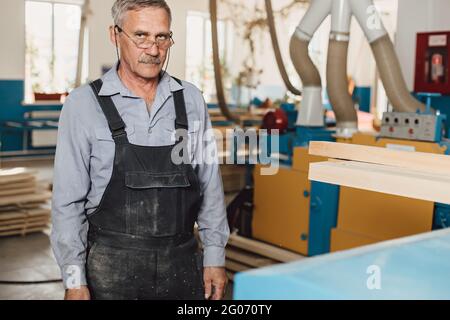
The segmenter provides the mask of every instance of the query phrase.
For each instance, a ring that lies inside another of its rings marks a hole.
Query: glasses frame
[[[120,27],[117,24],[116,26],[115,24],[114,29],[118,31],[118,33],[122,33],[126,35],[126,37],[130,39],[137,48],[142,49],[148,49],[153,47],[153,45],[156,45],[158,49],[167,50],[172,47],[175,43],[175,42],[173,39],[173,33],[171,30],[169,34],[169,39],[170,43],[167,48],[161,48],[161,47],[157,40],[156,41],[150,40],[151,42],[152,43],[148,46],[139,45],[133,37],[131,36]]]

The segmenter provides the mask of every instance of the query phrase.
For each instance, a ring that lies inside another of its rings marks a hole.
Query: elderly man
[[[112,10],[115,25],[110,28],[110,38],[120,53],[119,62],[99,80],[75,90],[68,97],[61,115],[56,156],[54,181],[52,246],[63,275],[67,300],[104,299],[222,299],[227,282],[224,266],[225,255],[224,250],[229,235],[221,177],[217,161],[204,161],[202,151],[214,149],[214,140],[204,139],[204,134],[212,127],[201,92],[192,85],[169,76],[163,69],[173,43],[171,30],[171,11],[164,0],[116,0]],[[193,233],[196,221],[203,247],[201,252]]]

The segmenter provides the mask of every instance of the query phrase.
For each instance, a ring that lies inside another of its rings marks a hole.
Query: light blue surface
[[[235,278],[234,296],[236,300],[301,300],[322,299],[326,300],[357,299],[450,299],[450,230],[446,229],[413,237],[396,240],[343,252],[311,258],[288,264],[237,274]],[[368,268],[375,265],[380,268],[381,290],[368,290],[367,281],[372,276],[368,272]]]

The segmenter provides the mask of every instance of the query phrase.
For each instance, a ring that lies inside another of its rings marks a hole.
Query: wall
[[[167,0],[168,3],[172,10],[173,19],[172,28],[174,35],[175,44],[171,51],[171,57],[168,72],[173,75],[182,79],[186,78],[185,77],[186,46],[186,41],[188,41],[186,33],[186,22],[187,12],[191,10],[192,11],[209,12],[209,0]],[[191,37],[199,36],[201,35],[188,35]]]
[[[91,14],[88,18],[89,42],[89,79],[94,80],[98,78],[102,75],[102,66],[107,65],[112,65],[116,60],[116,55],[114,47],[109,40],[109,33],[108,29],[111,24],[112,26],[111,10],[114,0],[91,0]]]
[[[450,21],[449,17],[450,9],[450,0],[399,0],[398,25],[396,48],[409,90],[413,91],[414,85],[416,45],[416,34],[419,32],[442,31],[446,31],[450,30]]]
[[[25,35],[25,8],[24,1],[12,0],[1,0],[0,9],[0,37],[2,40],[2,46],[0,52],[0,79],[15,80],[20,80],[24,78],[25,43],[24,33]]]

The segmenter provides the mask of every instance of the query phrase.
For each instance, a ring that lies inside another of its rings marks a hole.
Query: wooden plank
[[[318,142],[314,141],[310,143],[309,152],[311,155],[362,162],[392,166],[407,169],[433,174],[444,175],[450,175],[450,157],[446,155],[442,155],[429,153],[401,151],[384,148],[375,147],[351,144],[324,142]]]
[[[0,223],[4,221],[16,220],[23,219],[30,219],[46,217],[50,217],[52,212],[48,209],[33,209],[33,211],[21,212],[12,212],[4,213],[0,214]]]
[[[32,175],[24,174],[23,175],[19,175],[13,176],[2,177],[0,181],[0,185],[4,186],[11,183],[19,183],[32,181],[33,177]]]
[[[229,260],[226,260],[226,269],[230,270],[234,272],[241,272],[246,271],[251,269],[251,267]]]
[[[12,183],[8,184],[0,185],[0,190],[22,189],[27,188],[35,187],[37,186],[36,181],[34,178],[32,179],[30,179],[30,181],[16,183]]]
[[[450,176],[444,176],[435,174],[423,173],[412,170],[383,165],[349,161],[343,162],[330,162],[314,163],[310,165],[309,178],[310,180],[355,188],[405,197],[441,203],[450,204]]]
[[[41,221],[26,223],[14,225],[0,226],[0,232],[16,230],[19,230],[31,228],[43,227],[47,226],[49,221],[47,220],[43,220],[45,221]]]
[[[0,221],[10,220],[15,219],[23,219],[29,217],[31,217],[50,216],[51,212],[51,210],[50,209],[42,208],[36,208],[38,209],[33,209],[21,211],[16,211],[6,212],[0,213]]]
[[[252,252],[277,261],[284,262],[298,261],[299,260],[305,258],[304,256],[267,244],[255,240],[249,239],[234,234],[230,236],[228,244],[235,247]]]
[[[5,221],[17,220],[24,219],[34,219],[38,218],[51,217],[51,215],[50,211],[46,210],[41,210],[43,211],[38,211],[35,213],[22,213],[18,212],[16,213],[0,214],[0,223],[2,223]]]
[[[230,259],[237,262],[245,264],[252,267],[258,268],[267,266],[279,263],[274,260],[262,257],[258,255],[247,252],[243,250],[238,249],[228,246],[226,249],[226,258]]]
[[[49,192],[41,192],[43,193],[39,193],[26,195],[15,196],[5,197],[0,198],[0,206],[3,206],[13,204],[21,204],[30,202],[43,201],[47,200],[51,198],[51,193]]]
[[[32,202],[22,203],[16,204],[17,207],[21,209],[25,209],[28,210],[40,208],[46,205],[47,205],[47,200],[40,201],[36,202]]]
[[[40,227],[32,228],[21,230],[17,230],[0,232],[0,237],[13,236],[25,236],[25,235],[34,233],[41,232],[45,231],[47,228],[47,226],[43,227]]]
[[[47,205],[48,204],[44,201],[40,201],[42,202],[33,202],[22,204],[12,204],[4,206],[0,206],[0,215],[5,214],[3,213],[21,212],[25,212],[28,210],[40,209]]]
[[[24,168],[14,168],[12,169],[0,169],[0,184],[2,185],[10,183],[21,182],[33,179],[36,172],[36,171],[31,170]]]
[[[49,223],[50,221],[50,217],[48,216],[39,216],[37,217],[21,219],[9,220],[4,220],[0,221],[0,226],[4,227],[14,225],[24,225],[34,223]]]
[[[0,197],[13,196],[27,194],[32,194],[36,192],[36,188],[34,187],[30,187],[32,188],[16,189],[4,190],[0,190]]]

